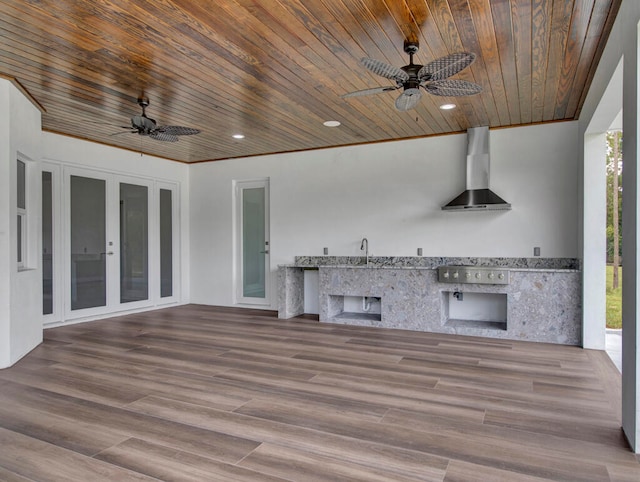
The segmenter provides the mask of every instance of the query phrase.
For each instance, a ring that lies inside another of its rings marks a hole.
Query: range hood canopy
[[[510,210],[512,205],[489,189],[489,166],[490,162],[489,153],[489,129],[487,125],[482,127],[469,128],[467,132],[468,140],[467,153],[466,190],[456,197],[441,209],[446,210],[471,211]]]

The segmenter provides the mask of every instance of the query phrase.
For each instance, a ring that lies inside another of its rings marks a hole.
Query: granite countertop
[[[300,268],[314,270],[312,269],[325,268],[334,268],[357,269],[392,269],[399,270],[397,269],[406,270],[434,270],[438,268],[437,266],[407,266],[377,265],[369,264],[371,265],[359,264],[320,264],[316,265],[298,264],[293,263],[293,264],[278,265],[279,267],[292,268]]]
[[[514,271],[559,272],[580,272],[580,260],[573,258],[491,258],[469,257],[370,257],[369,266],[365,265],[365,258],[361,256],[348,257],[344,256],[297,256],[294,263],[279,266],[293,268],[346,268],[369,269],[423,269],[432,270],[442,266],[487,266],[508,269]]]

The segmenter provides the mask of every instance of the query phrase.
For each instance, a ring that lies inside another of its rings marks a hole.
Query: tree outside
[[[607,242],[607,296],[607,328],[621,328],[622,324],[621,309],[621,284],[620,279],[621,247],[622,243],[621,234],[622,192],[621,182],[622,176],[622,131],[609,131],[607,135],[607,155],[606,162],[607,184],[607,224],[606,228]]]

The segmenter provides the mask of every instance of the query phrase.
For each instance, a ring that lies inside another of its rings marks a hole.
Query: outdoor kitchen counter
[[[371,258],[369,266],[365,266],[363,257],[297,257],[295,264],[279,266],[279,318],[288,318],[302,314],[304,309],[304,269],[317,269],[319,274],[319,292],[320,322],[326,322],[478,336],[577,345],[581,344],[581,280],[578,260],[561,258],[428,258],[424,257],[388,258],[381,257]],[[438,266],[483,266],[509,270],[510,284],[443,283],[438,281]],[[346,307],[356,299],[373,302],[376,312],[357,312]],[[460,316],[460,306],[465,308]]]

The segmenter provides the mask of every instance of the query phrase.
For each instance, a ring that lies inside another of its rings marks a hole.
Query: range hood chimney
[[[490,162],[489,155],[489,129],[487,125],[482,127],[471,128],[467,129],[468,139],[466,177],[466,190],[443,207],[442,210],[476,211],[499,210],[511,210],[511,205],[489,189],[489,166]]]

